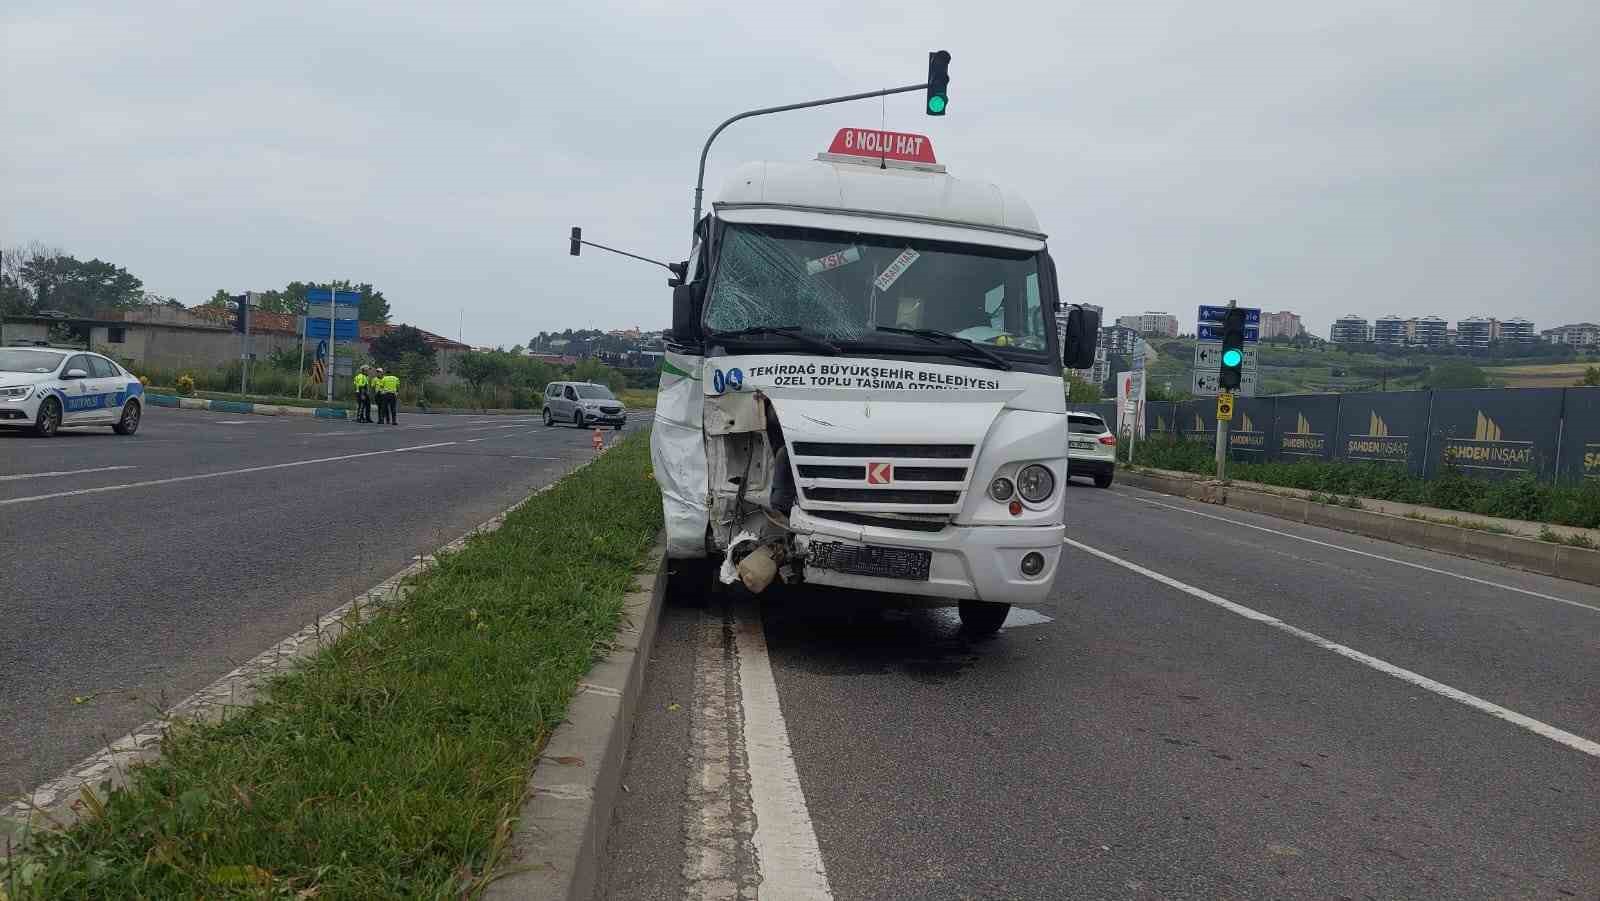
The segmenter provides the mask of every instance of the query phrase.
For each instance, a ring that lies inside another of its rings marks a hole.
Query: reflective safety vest
[[[383,376],[380,380],[380,390],[386,393],[397,393],[400,380],[397,376],[390,374]]]
[[[358,372],[354,377],[354,386],[357,390],[367,387],[369,380],[367,376],[363,373]]]

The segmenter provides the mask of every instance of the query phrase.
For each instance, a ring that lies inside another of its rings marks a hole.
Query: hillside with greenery
[[[1571,347],[1541,343],[1522,347],[1491,347],[1488,353],[1468,353],[1455,348],[1425,349],[1367,345],[1341,346],[1303,340],[1263,342],[1258,348],[1262,395],[1478,387],[1559,387],[1583,384],[1600,358],[1586,357]],[[1184,399],[1191,384],[1194,338],[1155,339],[1151,343],[1158,355],[1150,366],[1150,399]],[[1113,355],[1112,372],[1131,369],[1131,358]],[[1114,394],[1114,384],[1104,387],[1107,396]]]

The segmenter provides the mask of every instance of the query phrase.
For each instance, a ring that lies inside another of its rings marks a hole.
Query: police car
[[[93,352],[38,346],[0,346],[0,427],[27,428],[40,437],[51,437],[62,427],[109,426],[120,435],[133,435],[139,427],[144,397],[142,383],[113,360]]]

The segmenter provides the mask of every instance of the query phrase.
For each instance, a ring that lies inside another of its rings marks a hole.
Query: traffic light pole
[[[1219,481],[1226,480],[1229,421],[1220,419],[1217,421],[1216,444],[1215,454],[1216,460],[1216,477]]]
[[[750,110],[735,115],[725,120],[713,130],[704,145],[700,156],[694,203],[694,217],[691,226],[691,235],[697,227],[702,211],[703,189],[707,157],[713,143],[723,130],[737,121],[758,116],[897,94],[923,90],[929,87],[929,81],[917,84],[790,104]]]

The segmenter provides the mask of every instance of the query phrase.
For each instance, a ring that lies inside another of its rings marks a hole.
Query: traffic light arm
[[[667,269],[679,278],[683,277],[684,273],[675,265],[642,256],[586,240],[577,239],[575,243],[600,249],[634,259],[660,266]]]
[[[704,145],[700,156],[694,203],[694,216],[690,232],[697,228],[701,214],[706,163],[710,148],[722,131],[735,122],[752,117],[821,106],[923,90],[929,87],[928,81],[917,84],[783,105],[749,110],[730,117],[717,126],[711,133]]]

